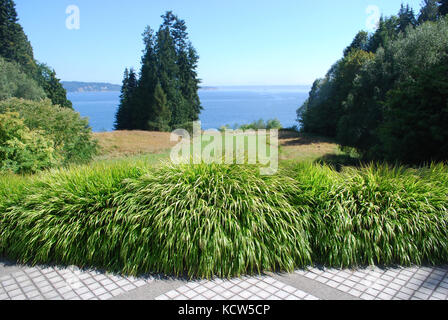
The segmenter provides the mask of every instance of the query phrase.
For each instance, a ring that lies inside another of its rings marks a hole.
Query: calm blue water
[[[308,96],[309,88],[305,87],[221,87],[214,90],[200,90],[199,94],[204,109],[200,116],[203,129],[215,129],[227,124],[231,126],[238,124],[245,124],[261,119],[265,120],[278,118],[284,127],[290,127],[297,124],[295,121],[297,108],[303,103]],[[69,93],[68,97],[73,103],[74,109],[84,117],[88,117],[91,126],[94,132],[109,131],[113,130],[114,118],[119,102],[119,92],[86,92],[82,93]]]

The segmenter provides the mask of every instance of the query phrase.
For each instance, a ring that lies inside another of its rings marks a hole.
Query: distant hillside
[[[203,86],[199,88],[200,90],[209,91],[214,90],[218,90],[218,89],[217,87]]]
[[[66,92],[97,92],[116,91],[120,91],[121,87],[122,86],[108,83],[81,82],[69,81],[63,81],[62,83],[63,87],[68,91]]]

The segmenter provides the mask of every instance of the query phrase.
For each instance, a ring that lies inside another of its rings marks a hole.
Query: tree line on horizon
[[[19,23],[14,1],[12,0],[0,0],[0,64],[1,68],[0,77],[0,100],[4,100],[13,97],[34,100],[49,98],[54,105],[59,105],[63,107],[72,108],[72,103],[67,99],[66,92],[53,69],[44,63],[35,60],[32,46],[22,27]]]
[[[448,0],[425,0],[417,16],[409,5],[402,5],[397,15],[389,17],[381,17],[377,30],[373,33],[360,31],[349,46],[344,50],[343,57],[332,66],[324,78],[315,81],[306,101],[297,111],[298,118],[302,132],[334,138],[344,149],[356,151],[361,158],[372,160],[398,161],[413,164],[448,160],[448,16]]]
[[[199,56],[189,39],[185,22],[170,11],[162,16],[163,21],[157,32],[148,27],[143,34],[144,49],[141,61],[141,68],[138,76],[133,68],[125,69],[120,98],[120,104],[116,115],[115,130],[135,130],[168,131],[177,128],[189,128],[192,122],[198,120],[202,109],[198,93],[200,81],[196,72]]]

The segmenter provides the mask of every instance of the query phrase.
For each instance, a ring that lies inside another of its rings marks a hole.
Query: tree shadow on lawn
[[[287,130],[283,129],[279,131],[279,139],[282,140],[281,143],[284,146],[300,146],[325,143],[334,144],[336,143],[333,139],[312,135],[302,133],[292,130]]]
[[[351,156],[347,154],[327,154],[320,157],[313,162],[323,165],[327,165],[334,168],[336,171],[340,172],[343,167],[355,167],[357,168],[368,165],[371,162],[357,158]]]

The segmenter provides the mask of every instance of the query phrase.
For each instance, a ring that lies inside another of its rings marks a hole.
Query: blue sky
[[[366,29],[366,22],[372,15],[365,12],[369,5],[376,5],[384,15],[396,14],[402,1],[388,0],[324,0],[318,1],[302,0],[128,0],[15,0],[20,21],[33,45],[35,56],[39,61],[46,62],[55,69],[62,80],[71,81],[93,81],[121,83],[124,67],[140,67],[140,58],[143,47],[141,35],[147,25],[157,30],[161,22],[160,15],[170,9],[187,22],[191,39],[200,56],[199,75],[205,85],[287,85],[310,84],[318,77],[323,76],[332,64],[341,57],[343,49],[348,45],[359,30]],[[80,30],[70,30],[66,28],[66,8],[70,5],[77,5],[80,10]],[[417,11],[422,0],[408,0],[409,4]]]

